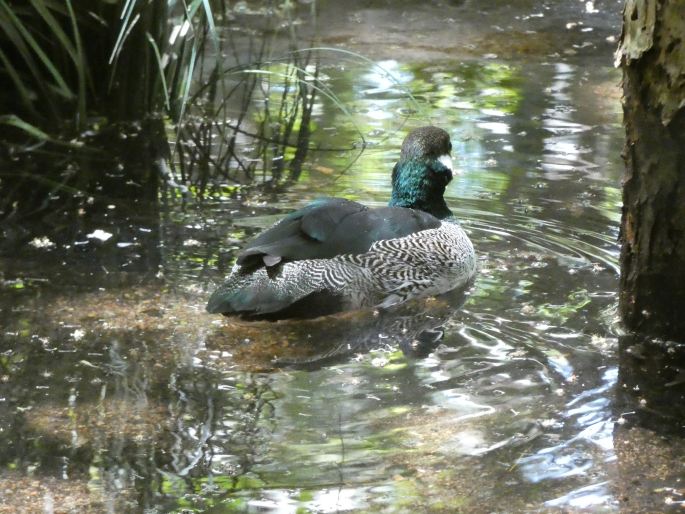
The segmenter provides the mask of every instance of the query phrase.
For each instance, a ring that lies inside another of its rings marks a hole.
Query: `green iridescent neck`
[[[441,219],[452,216],[452,212],[448,208],[444,199],[445,188],[452,178],[452,172],[436,159],[403,159],[398,162],[393,169],[392,178],[393,191],[389,205],[392,206],[419,209]]]

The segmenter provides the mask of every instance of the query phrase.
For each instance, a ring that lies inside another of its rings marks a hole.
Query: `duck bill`
[[[450,155],[449,154],[445,154],[440,156],[437,160],[451,171],[453,175],[458,175],[462,173],[454,167],[452,159]]]

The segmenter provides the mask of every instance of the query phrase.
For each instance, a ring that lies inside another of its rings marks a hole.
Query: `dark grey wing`
[[[329,258],[338,254],[335,245],[326,244],[331,238],[345,218],[368,209],[355,201],[337,198],[320,198],[303,208],[287,215],[283,219],[248,243],[238,256],[237,261],[239,265],[250,267],[271,266],[277,264],[282,260],[299,260],[315,258]]]
[[[358,254],[366,252],[375,241],[403,237],[415,232],[439,226],[441,221],[427,213],[411,209],[396,207],[385,207],[377,209],[370,209],[356,202],[337,198],[322,198],[303,208],[288,215],[281,221],[252,240],[238,256],[237,263],[247,268],[268,267],[274,266],[284,261],[294,261],[308,259],[325,259],[344,254]]]

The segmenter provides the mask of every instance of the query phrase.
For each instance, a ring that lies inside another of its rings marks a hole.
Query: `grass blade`
[[[77,72],[78,86],[78,117],[77,126],[82,127],[85,122],[87,114],[86,103],[87,98],[86,85],[86,74],[89,68],[83,50],[81,38],[77,19],[74,12],[71,0],[66,0],[67,7],[71,22],[73,35],[75,43],[75,47],[74,64]]]
[[[192,78],[193,77],[197,54],[197,47],[194,41],[191,51],[191,54],[185,74],[185,80],[183,84],[182,97],[179,114],[177,122],[180,130],[186,107],[191,86]]]
[[[122,9],[122,13],[120,16],[122,23],[114,46],[112,52],[108,61],[110,65],[115,61],[121,51],[126,36],[130,31],[130,18],[136,4],[136,0],[128,0]]]
[[[53,139],[50,136],[35,126],[23,120],[15,115],[4,115],[0,117],[0,124],[11,126],[23,131],[24,132],[37,139],[44,141],[49,141]]]
[[[30,74],[34,77],[36,85],[44,89],[45,89],[44,77],[42,75],[37,66],[30,50],[26,45],[22,37],[8,18],[0,15],[0,27],[9,41],[19,53]],[[0,6],[6,8],[5,2],[0,2]]]
[[[202,0],[202,3],[207,21],[211,37],[216,41],[217,39],[217,33],[213,17],[213,13],[209,4],[209,0]]]
[[[73,92],[57,69],[55,65],[45,53],[42,48],[19,18],[15,14],[9,6],[3,0],[1,5],[5,10],[10,20],[16,29],[33,51],[55,81],[60,93],[69,99],[75,97]]]
[[[146,32],[147,39],[153,49],[155,56],[160,79],[162,83],[162,87],[165,99],[165,106],[168,112],[170,108],[169,92],[167,86],[164,68],[158,46],[151,34],[148,32]]]
[[[25,85],[16,69],[10,60],[0,47],[0,60],[3,64],[5,69],[15,86],[16,91],[18,92],[24,105],[35,117],[40,117],[34,107],[29,90]]]
[[[30,0],[33,7],[40,15],[45,23],[50,29],[52,33],[62,46],[70,57],[74,64],[78,65],[75,47],[69,39],[59,23],[46,7],[46,5],[43,1],[37,0]]]

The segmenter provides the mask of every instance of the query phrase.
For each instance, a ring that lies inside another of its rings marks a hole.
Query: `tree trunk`
[[[624,96],[623,106],[626,141],[624,153],[626,168],[623,185],[623,207],[621,231],[621,252],[620,311],[627,328],[646,334],[685,342],[685,3],[681,0],[627,0],[624,11],[624,22],[621,43],[616,55],[617,65],[622,65]]]

